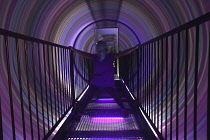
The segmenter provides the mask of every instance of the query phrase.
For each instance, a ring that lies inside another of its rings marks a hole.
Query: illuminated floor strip
[[[118,116],[114,116],[110,117],[112,113],[113,114],[117,114],[117,113],[122,115],[122,111],[118,106],[116,103],[89,103],[86,109],[85,110],[97,109],[101,111],[98,113],[96,111],[94,116],[87,115],[89,114],[87,113],[82,115],[81,120],[73,125],[65,140],[80,140],[84,139],[103,140],[113,140],[111,139],[120,140],[143,140],[143,138],[139,135],[142,135],[139,127],[135,117],[133,114],[128,114],[130,115],[126,118]],[[127,108],[131,108],[130,107],[127,102],[126,104]],[[99,109],[103,108],[104,112]],[[115,108],[119,108],[116,112]],[[110,111],[108,112],[104,111],[106,110],[106,109]],[[110,112],[111,110],[115,110],[114,112]],[[102,112],[104,113],[102,115],[101,112]]]
[[[91,133],[93,131],[116,131],[133,130],[139,130],[139,128],[136,122],[135,118],[131,113],[128,118],[118,117],[99,117],[97,116],[91,117],[88,115],[83,115],[79,123],[75,125],[75,127],[71,130],[82,131],[89,131]]]
[[[56,134],[66,120],[69,116],[72,111],[72,108],[71,108],[66,115],[58,125],[48,139],[52,139]]]
[[[135,100],[135,98],[131,92],[130,91],[128,87],[127,86],[126,84],[125,86],[126,88],[133,100]],[[121,81],[125,84],[124,80]]]
[[[139,109],[141,112],[144,118],[148,124],[154,134],[158,140],[160,140],[157,134],[149,122],[147,118],[144,114],[140,107],[139,108]]]
[[[91,120],[93,123],[105,123],[103,124],[112,123],[123,122],[126,120],[122,117],[92,117]]]
[[[119,137],[115,137],[111,138],[112,137],[108,138],[68,138],[68,140],[145,140],[141,137],[129,137],[125,138]]]
[[[87,106],[85,109],[83,114],[79,122],[74,122],[68,132],[65,138],[65,140],[144,140],[143,137],[143,132],[139,125],[139,122],[138,122],[130,105],[127,101],[127,99],[123,101],[123,105],[124,103],[126,109],[129,110],[129,115],[125,118],[123,112],[113,98],[107,97],[105,97],[106,94],[99,97],[95,97]],[[134,99],[133,95],[132,98]],[[132,95],[130,92],[129,93]]]
[[[89,85],[88,85],[81,95],[77,100],[78,101],[80,101],[88,89],[89,87]]]
[[[99,101],[97,102],[112,102],[116,101],[112,98],[102,98],[97,100]]]

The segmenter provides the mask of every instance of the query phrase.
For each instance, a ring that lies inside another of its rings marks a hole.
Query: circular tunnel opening
[[[119,51],[122,51],[128,48],[132,47],[137,44],[141,44],[141,42],[139,38],[135,32],[131,27],[124,23],[120,21],[111,19],[101,19],[103,20],[98,20],[93,22],[89,24],[80,31],[75,40],[74,43],[73,47],[82,49],[83,50],[89,52],[93,52],[93,48],[95,45],[95,41],[94,30],[98,28],[118,28],[119,30]],[[104,24],[106,26],[100,26]]]

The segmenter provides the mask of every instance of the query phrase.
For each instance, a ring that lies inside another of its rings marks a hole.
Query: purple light
[[[90,120],[92,120],[92,122],[97,123],[112,123],[123,122],[124,120],[124,118],[122,117],[94,117]]]
[[[112,98],[102,98],[97,100],[100,102],[114,102],[114,99]]]

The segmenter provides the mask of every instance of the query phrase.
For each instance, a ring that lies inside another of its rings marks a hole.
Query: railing
[[[145,115],[160,139],[185,139],[183,140],[192,139],[200,139],[204,140],[209,139],[209,105],[210,69],[209,51],[210,41],[209,25],[210,13],[208,13],[196,19],[177,28],[147,42],[141,45],[137,51],[125,57],[120,59],[120,74],[135,97],[140,109]],[[130,67],[124,67],[124,63],[129,64]]]
[[[209,53],[209,12],[207,14],[141,45],[137,51],[123,58],[120,58],[120,72],[122,77],[135,97],[140,109],[145,115],[160,139],[209,139],[209,133],[207,137],[209,122],[209,106],[208,108],[209,98],[210,76],[209,72],[210,68]],[[91,66],[90,62],[77,55],[73,56],[72,52],[64,46],[26,36],[0,29],[0,52],[1,56],[0,67],[1,72],[0,85],[1,94],[0,99],[0,139],[47,139],[52,133],[73,105],[75,100],[87,85],[91,75],[89,70]],[[129,63],[129,67],[124,67],[124,63]]]
[[[0,80],[1,85],[0,86],[1,93],[0,100],[0,139],[25,139],[23,140],[30,139],[34,140],[41,139],[46,139],[50,136],[66,114],[74,104],[75,98],[77,98],[82,89],[88,84],[89,75],[87,70],[85,70],[88,65],[86,65],[87,60],[75,55],[73,59],[73,54],[70,54],[70,50],[64,46],[19,34],[2,29],[0,29],[0,51],[1,55]],[[78,67],[73,67],[74,65]]]

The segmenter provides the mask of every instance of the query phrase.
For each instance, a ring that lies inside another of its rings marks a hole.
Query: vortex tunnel
[[[106,0],[102,1],[96,0],[71,0],[67,1],[57,0],[35,1],[22,1],[11,0],[7,1],[3,0],[0,5],[0,28],[24,35],[61,45],[62,47],[71,46],[87,52],[93,53],[95,41],[95,28],[119,28],[119,51],[125,50],[139,44],[143,44],[150,40],[174,29],[203,15],[209,12],[210,2],[206,0],[181,1],[153,0]],[[22,117],[20,112],[21,108],[21,102],[19,90],[20,86],[18,74],[18,66],[15,55],[16,47],[9,47],[15,45],[15,39],[8,38],[9,50],[9,59],[11,67],[10,74],[12,87],[7,86],[8,77],[7,62],[7,57],[4,45],[4,36],[0,37],[1,43],[0,54],[1,58],[0,63],[0,85],[1,99],[2,129],[1,133],[3,139],[23,139],[24,133],[22,129],[23,124]],[[199,94],[197,102],[197,108],[199,112],[197,127],[197,139],[207,140],[207,107],[209,87],[208,88],[209,66],[209,20],[207,24],[203,24],[200,31],[200,38],[203,38],[203,47],[199,52],[200,56],[199,63],[199,68],[203,70],[199,72]],[[34,80],[36,76],[32,73],[34,65],[38,64],[38,56],[35,56],[35,62],[32,57],[32,51],[29,47],[28,62],[28,70],[29,80],[23,73],[21,77],[22,81],[23,102],[26,122],[30,120],[37,122],[36,117],[36,104],[41,104],[41,93],[37,95],[38,101],[36,102],[34,92]],[[48,124],[48,128],[44,128],[44,124],[39,126],[41,131],[45,131],[37,136],[38,130],[31,130],[31,125],[35,126],[35,123],[25,123],[26,132],[25,137],[27,139],[44,139],[53,126],[53,119],[54,123],[60,119],[53,116]],[[88,84],[86,80],[82,79],[79,74],[75,74],[75,98],[79,97],[82,92]],[[57,69],[67,75],[60,84],[69,90],[72,90],[70,82],[71,76],[65,68],[65,66],[69,67],[68,61],[65,57],[66,64]],[[88,78],[88,74],[84,69],[81,56],[76,56],[75,63],[78,70],[85,74],[85,78]],[[190,96],[188,100],[192,100],[192,96],[194,72],[190,70],[188,74],[189,79],[188,86]],[[191,115],[188,115],[189,123],[187,131],[188,140],[193,137],[193,125],[191,125],[193,118]],[[25,60],[20,63],[22,73],[26,72],[24,68],[27,62],[23,57],[24,53],[20,53],[20,60]],[[189,48],[189,62],[194,58],[195,47]],[[38,70],[38,66],[34,68],[43,73],[52,67],[54,63],[49,56],[50,65],[44,70]],[[14,127],[12,130],[12,118],[10,110],[11,104],[14,106]],[[49,83],[47,88],[42,90],[46,93],[50,91],[54,86]],[[134,79],[134,85],[130,86],[132,92],[137,98],[137,90],[132,90],[136,85]],[[184,89],[184,82],[180,82],[179,86],[180,94]],[[193,29],[189,35],[190,40],[195,40]],[[30,88],[31,95],[30,106],[29,103],[27,88]],[[8,91],[12,88],[13,96],[13,104],[11,98]],[[38,53],[37,47],[42,47],[45,45],[34,44],[35,50]],[[183,104],[184,97],[180,96],[180,109]],[[40,54],[42,58],[47,57],[42,55],[48,50],[41,50]],[[183,121],[179,122],[180,131],[183,130]],[[64,111],[60,111],[62,116],[69,109],[67,106]],[[39,92],[41,84],[36,84],[37,92]],[[25,46],[23,41],[19,41],[19,46]],[[188,107],[189,114],[193,112],[193,108]],[[184,75],[184,70],[180,70],[180,77]],[[178,138],[183,139],[183,134],[181,131]],[[57,49],[58,53],[63,54],[67,53]],[[38,115],[40,122],[43,121],[42,116]],[[185,56],[181,51],[180,60]],[[19,47],[20,51],[24,51],[24,47]],[[31,131],[35,132],[33,138],[31,136]],[[44,62],[41,62],[42,69],[45,65]],[[45,79],[37,78],[38,82]],[[47,126],[46,113],[44,117]],[[28,47],[33,45],[27,42]],[[30,111],[33,117],[29,118]],[[188,66],[193,69],[195,65]],[[193,41],[189,45],[196,44]],[[153,74],[151,68],[149,73]],[[156,128],[163,127],[162,124]],[[141,81],[146,83],[146,79]],[[43,98],[47,98],[47,93]],[[41,107],[37,110],[41,112]],[[181,108],[179,112],[184,112]],[[174,134],[178,130],[173,130]],[[50,79],[50,73],[47,78]],[[57,103],[51,106],[55,107]],[[190,101],[188,105],[192,105]],[[44,103],[46,107],[48,103]],[[34,64],[29,62],[34,61]],[[173,79],[176,80],[176,75]],[[13,129],[16,130],[14,134]],[[173,138],[177,136],[173,135]]]

